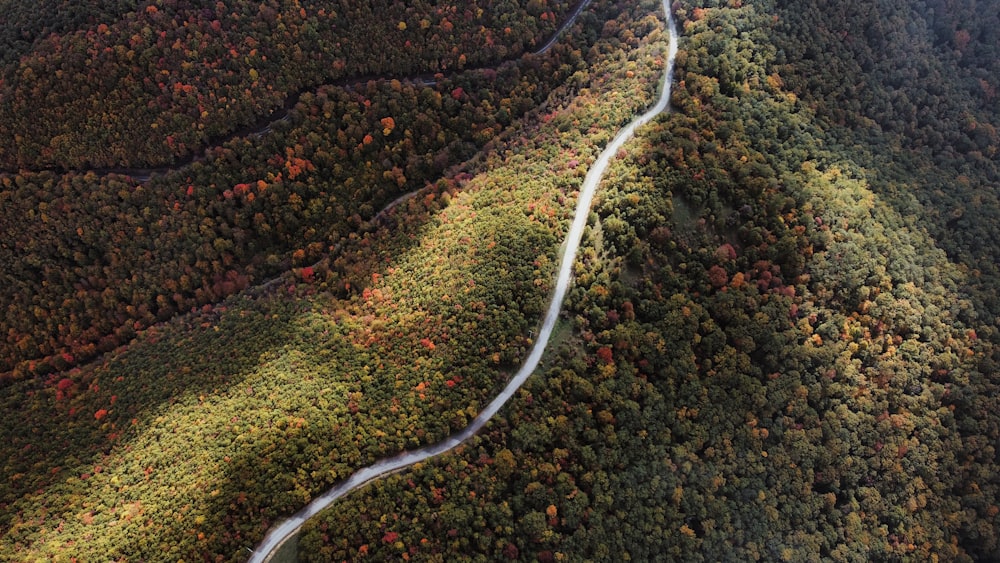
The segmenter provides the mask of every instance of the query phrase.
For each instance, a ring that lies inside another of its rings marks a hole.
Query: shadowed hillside
[[[650,104],[664,62],[666,31],[659,1],[593,2],[549,53],[528,56],[572,8],[568,2],[387,3],[378,22],[363,9],[304,2],[112,5],[47,17],[6,0],[23,31],[0,33],[15,54],[1,59],[0,121],[21,137],[0,141],[0,161],[26,170],[0,177],[0,303],[4,308],[0,442],[0,560],[244,560],[269,527],[354,471],[388,455],[434,442],[466,425],[509,377],[529,349],[548,296],[559,245],[589,165],[618,128]],[[965,561],[1000,559],[998,490],[1000,274],[997,147],[1000,5],[982,0],[887,1],[679,0],[671,5],[682,36],[670,108],[619,151],[597,195],[562,318],[541,368],[486,428],[461,448],[355,491],[306,524],[296,548],[301,560],[412,560]],[[171,162],[258,118],[302,87],[360,74],[438,73],[438,77],[315,86],[269,132],[233,138],[190,165],[141,182],[119,175],[43,172],[32,168]],[[381,215],[383,205],[413,190],[417,194]]]

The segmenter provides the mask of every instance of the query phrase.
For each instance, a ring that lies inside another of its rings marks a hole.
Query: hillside
[[[729,2],[721,6],[673,4],[684,26],[673,113],[620,160],[618,177],[607,180],[585,272],[571,308],[573,331],[542,376],[529,381],[517,402],[463,451],[378,483],[333,507],[307,529],[297,549],[304,560],[434,554],[536,560],[836,560],[993,560],[998,556],[996,455],[996,280],[991,233],[996,226],[994,145],[976,133],[998,120],[987,99],[991,85],[973,63],[958,67],[960,81],[878,82],[913,65],[915,52],[928,57],[915,63],[942,70],[953,60],[921,13],[900,2],[884,12],[814,5]],[[871,100],[910,97],[916,113],[935,115],[940,122],[895,130],[888,114],[842,91],[855,83],[869,89]],[[950,100],[938,93],[938,105],[977,108],[965,115],[922,105],[930,89],[964,93]],[[856,30],[878,28],[897,43],[868,45]],[[944,212],[934,204],[941,199],[975,201],[966,213]],[[858,50],[877,56],[879,68],[853,69]],[[902,28],[927,30],[899,43]],[[970,39],[983,61],[995,61]]]
[[[437,442],[466,425],[515,372],[533,342],[583,175],[615,132],[654,100],[668,35],[659,1],[591,2],[549,52],[533,54],[576,7],[567,2],[382,3],[363,9],[309,3],[111,3],[68,10],[53,1],[33,12],[14,0],[2,12],[23,31],[0,33],[0,122],[13,134],[0,143],[0,287],[5,339],[0,344],[0,560],[244,561],[271,525],[360,468],[398,452]],[[1000,421],[996,384],[1000,316],[997,226],[997,4],[985,1],[905,3],[679,0],[671,6],[682,33],[670,109],[619,150],[594,202],[565,309],[541,368],[484,430],[456,450],[357,490],[308,523],[294,547],[303,561],[407,559],[885,561],[999,559],[996,451]]]
[[[447,168],[471,157],[512,121],[543,101],[552,86],[562,83],[580,64],[579,50],[564,44],[557,58],[503,62],[499,40],[488,48],[492,66],[463,72],[431,73],[431,79],[387,69],[384,79],[356,75],[300,94],[282,90],[280,99],[295,100],[289,117],[260,130],[205,147],[197,162],[172,169],[154,169],[148,181],[137,174],[80,169],[69,173],[31,169],[0,176],[0,226],[7,244],[0,248],[3,318],[0,322],[0,379],[43,375],[81,363],[128,341],[138,329],[221,299],[296,266],[311,265],[395,197],[435,182]],[[552,32],[556,15],[533,16],[524,11],[522,27],[541,23]],[[183,103],[170,101],[156,115],[158,120],[185,109]],[[177,136],[165,130],[147,138],[168,143]],[[510,27],[511,43],[522,47],[525,40]],[[151,129],[149,125],[126,124],[130,131]],[[19,99],[18,94],[2,94],[0,102]],[[421,72],[442,65],[435,57]],[[145,162],[138,157],[126,159],[131,167]],[[33,134],[46,136],[44,128],[33,127]],[[125,90],[115,96],[133,99]],[[473,57],[482,63],[486,52]],[[109,107],[116,115],[131,115]]]

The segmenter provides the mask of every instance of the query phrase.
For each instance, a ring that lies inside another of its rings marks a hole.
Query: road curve
[[[591,167],[581,187],[573,222],[567,235],[554,292],[538,336],[525,362],[501,393],[488,404],[466,428],[435,444],[386,458],[357,471],[348,478],[314,499],[300,511],[270,529],[249,560],[252,563],[264,563],[312,517],[341,497],[371,481],[451,450],[474,435],[496,414],[536,369],[547,346],[571,281],[573,267],[596,190],[612,159],[623,145],[633,136],[636,129],[648,122],[667,108],[671,92],[671,80],[677,47],[677,33],[667,1],[662,1],[669,31],[669,55],[663,74],[659,97],[655,105],[626,125],[605,148]]]

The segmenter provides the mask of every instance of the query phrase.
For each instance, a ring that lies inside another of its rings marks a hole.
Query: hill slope
[[[315,521],[298,546],[306,560],[435,553],[447,558],[471,553],[526,560],[813,560],[989,560],[997,557],[997,487],[993,444],[998,436],[995,384],[995,315],[989,304],[997,286],[988,259],[958,252],[950,237],[932,238],[949,228],[932,206],[919,204],[955,169],[935,161],[936,147],[886,128],[862,145],[872,128],[851,128],[812,103],[851,77],[809,74],[809,61],[788,54],[791,40],[824,54],[828,70],[849,53],[820,45],[824,34],[784,17],[796,12],[807,22],[815,6],[731,2],[721,6],[675,4],[685,25],[675,110],[619,163],[619,176],[608,179],[586,270],[578,277],[572,334],[543,376],[530,381],[516,403],[465,451],[369,487]],[[992,229],[991,167],[965,168],[968,188],[985,207],[972,229]],[[903,153],[920,167],[872,168]],[[884,52],[883,67],[912,64]],[[798,75],[819,78],[816,90],[794,79]],[[921,23],[912,19],[880,22],[887,27]],[[894,95],[881,83],[877,96]],[[857,108],[850,118],[867,124]]]
[[[672,5],[684,29],[671,112],[647,127],[620,153],[597,198],[555,350],[497,419],[462,449],[361,489],[309,523],[297,547],[303,560],[391,559],[655,560],[991,560],[999,557],[996,445],[1000,432],[996,387],[999,302],[996,249],[996,46],[993,3],[926,2],[924,13],[904,2],[681,1]],[[0,428],[0,560],[60,558],[241,560],[271,524],[328,486],[380,457],[440,439],[465,424],[503,383],[526,350],[547,293],[556,249],[583,174],[601,144],[651,98],[665,43],[657,1],[594,4],[561,48],[506,70],[450,76],[437,85],[378,82],[303,96],[290,124],[276,126],[274,136],[236,140],[205,161],[141,189],[116,178],[28,173],[5,178],[4,202],[17,204],[12,185],[41,200],[9,214],[4,225],[31,243],[9,298],[22,308],[6,322],[25,324],[7,338],[16,372],[1,392],[6,416]],[[31,236],[20,215],[70,213],[76,200],[68,185],[97,199],[87,212],[119,208],[121,216],[86,246],[62,248],[73,223]],[[83,308],[66,303],[63,323],[29,289],[50,288],[65,263],[131,284],[127,298],[70,280],[45,303],[63,303],[78,290]],[[73,369],[62,354],[85,344],[71,324],[84,311],[99,320],[112,310],[125,347],[91,334],[99,360]],[[173,262],[151,265],[140,280],[122,273],[149,260],[161,240],[203,273],[184,290]],[[139,201],[147,189],[156,205],[187,210],[172,220],[202,239],[174,241]],[[425,189],[374,221],[375,210],[403,190]],[[129,259],[100,256],[128,239],[138,240]],[[258,280],[288,269],[280,281],[254,289],[245,275]],[[545,3],[526,2],[523,13],[546,13]],[[17,346],[38,327],[39,342]],[[425,106],[410,119],[403,103]]]

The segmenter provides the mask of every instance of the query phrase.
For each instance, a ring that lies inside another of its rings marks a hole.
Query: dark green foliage
[[[52,34],[62,34],[74,32],[82,28],[93,27],[100,23],[115,21],[125,14],[134,11],[138,3],[134,0],[89,2],[76,2],[72,0],[40,0],[33,2],[25,2],[21,0],[5,0],[0,3],[0,65],[7,66],[32,49],[38,41]]]
[[[3,233],[8,245],[0,248],[1,307],[8,313],[0,324],[0,371],[14,371],[13,377],[44,373],[83,361],[128,341],[134,330],[215,301],[294,266],[310,265],[375,216],[376,211],[401,193],[412,192],[437,179],[445,170],[478,152],[581,65],[579,50],[561,49],[557,55],[541,61],[520,61],[439,79],[433,87],[395,80],[373,80],[346,87],[325,87],[301,97],[288,123],[277,123],[268,134],[235,139],[210,151],[204,160],[140,183],[117,175],[26,173],[0,179]]]
[[[840,560],[988,560],[997,557],[997,487],[991,446],[997,435],[991,351],[992,322],[976,317],[981,294],[923,231],[879,194],[878,171],[864,170],[865,153],[822,142],[835,137],[782,85],[769,32],[773,21],[763,7],[731,2],[713,9],[681,7],[686,39],[672,114],[627,151],[605,183],[571,297],[574,333],[486,433],[455,454],[378,484],[345,500],[309,527],[299,546],[317,560],[356,557],[362,552],[390,558],[403,551],[420,558],[465,556],[533,560]],[[908,180],[915,188],[928,187],[911,169]]]
[[[996,12],[991,3],[717,1],[673,3],[684,33],[670,113],[645,128],[618,154],[595,201],[563,317],[544,365],[482,434],[453,452],[355,492],[307,525],[297,549],[305,560],[565,560],[964,561],[998,559],[998,366],[995,133]],[[584,173],[616,129],[651,101],[666,42],[656,1],[620,6],[597,3],[553,53],[482,71],[441,75],[434,86],[383,79],[316,88],[269,135],[233,139],[192,165],[139,185],[122,177],[24,172],[6,177],[3,189],[5,357],[16,369],[1,396],[6,416],[0,429],[0,559],[242,559],[270,524],[375,459],[437,440],[468,423],[523,359],[548,294],[557,250]],[[405,16],[377,23],[346,8],[337,17],[371,22],[362,34],[398,46],[399,33],[421,29],[419,13],[450,18],[456,37],[425,35],[412,60],[387,55],[360,73],[455,59],[468,44],[467,66],[497,59],[475,40],[477,16],[415,4]],[[326,37],[277,4],[256,6],[247,23],[263,47],[286,58]],[[553,21],[546,1],[489,14],[487,30],[515,27],[501,57],[527,49]],[[277,83],[271,106],[290,90],[333,77],[320,52],[286,77],[283,65],[261,66],[259,80]],[[152,112],[180,130],[188,126],[181,102]],[[267,108],[215,122],[221,135]],[[375,212],[398,194],[423,188],[385,214]],[[164,2],[165,24],[189,7]],[[112,353],[78,368],[72,365],[105,349]],[[140,12],[112,32],[155,16]],[[211,69],[187,69],[209,85]],[[278,282],[254,288],[255,282],[284,272]],[[25,66],[41,62],[23,44]]]
[[[489,65],[531,50],[556,28],[556,13],[566,12],[570,5],[560,1],[533,15],[515,4],[491,1],[446,7],[430,3],[386,1],[332,6],[324,2],[217,3],[207,6],[174,0],[141,6],[135,11],[81,13],[75,26],[36,40],[28,53],[4,66],[0,86],[0,114],[4,115],[5,134],[0,140],[0,168],[7,170],[44,167],[61,169],[168,164],[192,153],[212,140],[256,121],[258,117],[281,106],[294,92],[336,79],[383,75],[410,76]]]
[[[274,219],[274,241],[303,243],[284,230],[317,201],[368,209],[308,217],[308,223],[333,230],[335,218],[347,224],[335,249],[308,249],[252,267],[292,268],[279,282],[247,289],[227,299],[123,337],[136,339],[95,362],[50,374],[37,372],[5,386],[5,409],[22,415],[3,419],[3,554],[15,560],[38,557],[240,559],[276,519],[293,511],[324,488],[381,456],[441,439],[467,423],[522,359],[550,288],[555,254],[580,177],[574,157],[587,164],[605,130],[588,126],[600,119],[619,127],[652,96],[639,75],[629,80],[630,97],[617,92],[620,80],[600,80],[604,102],[600,108],[581,101],[577,113],[589,125],[560,132],[549,110],[517,118],[547,94],[540,73],[553,82],[579,69],[580,52],[563,48],[558,55],[532,60],[525,69],[504,67],[495,74],[440,83],[447,94],[388,81],[345,92],[325,89],[303,99],[295,121],[259,141],[239,141],[213,152],[213,158],[175,173],[186,182],[166,201],[153,201],[214,242],[194,249],[207,256],[236,253],[214,230],[218,224],[256,230],[262,221],[243,225],[247,207]],[[492,142],[493,148],[372,221],[376,202],[403,188],[389,166],[422,166],[421,151],[396,149],[396,140],[432,151],[468,142],[473,151]],[[114,248],[143,240],[134,225],[151,228],[142,206],[130,202],[175,180],[173,173],[142,187],[106,178],[118,190],[91,196],[116,213],[123,227],[109,228]],[[67,213],[88,194],[81,190],[30,209]],[[511,105],[509,127],[494,121],[478,104]],[[337,191],[329,174],[342,174],[343,186],[360,185],[377,193]],[[161,256],[190,248],[165,237]],[[572,86],[558,86],[551,100],[572,100]],[[150,264],[150,281],[157,270],[169,284],[170,265]],[[267,242],[266,230],[242,238],[247,245]],[[339,125],[320,117],[325,112],[348,115]],[[426,127],[435,141],[406,132]],[[500,97],[488,85],[514,85]],[[37,510],[60,515],[58,519],[33,518]],[[312,251],[330,258],[311,267]],[[95,176],[69,176],[66,181],[98,181]],[[76,229],[50,220],[57,233]],[[370,172],[367,160],[390,161]],[[456,133],[463,123],[478,140]],[[424,104],[433,117],[406,106]],[[580,151],[551,150],[561,142]],[[450,93],[461,88],[473,101]],[[34,197],[49,197],[56,184]],[[59,244],[38,249],[58,252]]]

